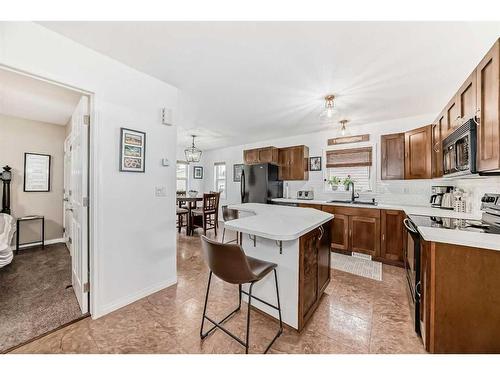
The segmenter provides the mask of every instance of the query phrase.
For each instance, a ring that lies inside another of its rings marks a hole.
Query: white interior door
[[[72,285],[83,314],[88,311],[88,293],[86,289],[88,282],[88,195],[88,122],[88,98],[83,95],[71,119],[72,128],[70,138],[70,160],[71,170],[70,177],[69,204],[71,211],[71,215],[67,218],[71,221],[70,228],[70,242],[72,258]]]
[[[70,201],[71,183],[71,134],[66,139],[64,143],[64,183],[63,206],[63,211],[64,209],[63,217],[64,239],[69,250],[71,257],[72,255],[72,244],[70,239],[71,237],[72,213],[72,209]]]

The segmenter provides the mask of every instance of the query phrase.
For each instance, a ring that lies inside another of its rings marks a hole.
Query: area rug
[[[71,287],[67,287],[71,285],[71,258],[65,244],[46,245],[44,250],[40,246],[32,248],[20,250],[18,255],[14,256],[12,263],[0,270],[0,353],[6,350],[75,320],[82,316],[76,297]]]
[[[350,256],[333,252],[331,262],[332,260],[332,268],[349,273],[379,281],[382,281],[382,263],[366,259],[356,256]]]

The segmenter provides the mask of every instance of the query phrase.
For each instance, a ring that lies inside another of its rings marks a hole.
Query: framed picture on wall
[[[241,176],[243,168],[243,164],[234,164],[233,167],[233,182],[241,182]]]
[[[123,172],[145,172],[145,162],[146,140],[146,133],[143,132],[125,128],[120,128],[120,166],[119,170]]]
[[[50,155],[34,153],[24,153],[24,184],[23,188],[24,192],[50,192],[50,175],[51,157]]]
[[[194,166],[193,169],[193,178],[196,179],[203,179],[203,167],[199,166]]]
[[[322,158],[320,157],[310,157],[309,159],[310,163],[310,167],[309,170],[312,171],[321,171],[322,169]]]

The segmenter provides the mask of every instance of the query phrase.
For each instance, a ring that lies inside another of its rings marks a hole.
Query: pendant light
[[[325,106],[324,115],[328,118],[332,118],[333,116],[334,102],[335,96],[333,95],[328,95],[324,97],[325,101]]]
[[[340,120],[339,123],[341,124],[340,131],[342,136],[345,136],[346,134],[346,123],[349,121],[344,119],[342,120]]]
[[[191,135],[192,137],[192,146],[187,148],[184,150],[185,154],[186,160],[188,163],[195,162],[199,162],[201,159],[202,151],[199,149],[195,147],[195,135]]]

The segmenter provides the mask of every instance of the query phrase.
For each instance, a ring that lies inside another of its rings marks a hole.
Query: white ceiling
[[[81,96],[80,94],[76,92],[57,85],[0,68],[0,113],[5,115],[60,125],[66,125],[75,109]]]
[[[185,22],[42,22],[44,26],[146,73],[181,88],[179,145],[189,145],[189,133],[198,134],[197,144],[206,149],[329,129],[341,118],[351,119],[351,126],[427,114],[431,122],[500,34],[500,23],[459,22]],[[323,107],[323,96],[331,92],[337,97],[334,123],[326,123],[318,117]]]

